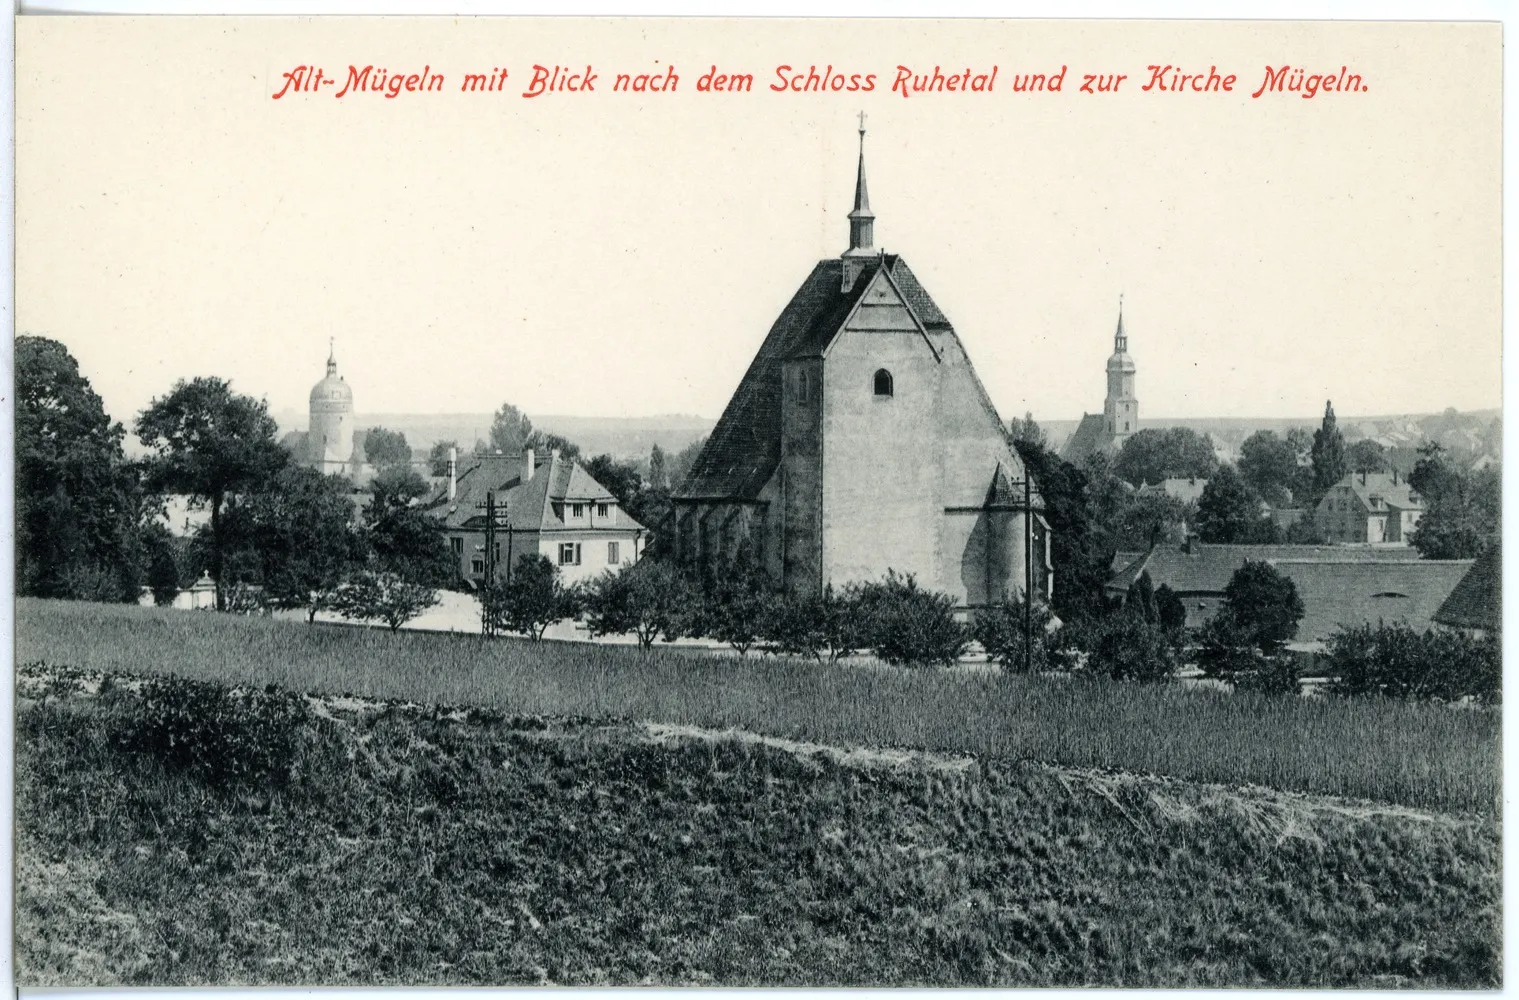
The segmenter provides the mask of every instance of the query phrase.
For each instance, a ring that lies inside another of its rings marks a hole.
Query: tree
[[[136,600],[146,554],[139,543],[139,531],[148,519],[148,505],[133,466],[127,462],[122,448],[123,428],[109,419],[101,401],[67,349],[55,340],[23,335],[14,341],[15,387],[15,546],[17,591],[35,596],[122,601]]]
[[[762,636],[772,642],[780,652],[819,659],[826,653],[830,663],[870,644],[870,639],[861,613],[859,585],[851,584],[836,590],[828,583],[819,594],[789,595],[772,605],[765,621]]]
[[[450,453],[458,448],[457,441],[449,439],[435,442],[430,448],[428,459],[429,463],[430,475],[436,477],[448,476],[450,469]]]
[[[1198,502],[1197,525],[1200,538],[1207,543],[1258,543],[1274,540],[1274,523],[1261,515],[1260,499],[1232,466],[1224,465],[1219,468],[1202,492]]]
[[[1048,448],[1048,439],[1045,432],[1034,419],[1030,411],[1026,411],[1024,418],[1013,418],[1009,424],[1009,438],[1013,441],[1023,441],[1040,448]]]
[[[489,446],[502,454],[519,454],[528,444],[529,439],[533,432],[532,421],[516,407],[504,402],[499,410],[495,413],[489,434]]]
[[[216,608],[226,610],[226,594],[223,581],[224,543],[221,520],[228,497],[273,477],[290,460],[275,438],[277,427],[264,402],[234,393],[229,383],[216,377],[199,377],[187,382],[180,380],[165,397],[154,399],[138,417],[137,432],[140,442],[154,452],[149,464],[150,482],[158,488],[186,494],[205,502],[210,512],[211,555],[209,571],[216,584]]]
[[[548,626],[579,613],[579,596],[574,589],[565,587],[553,562],[544,555],[524,553],[519,558],[509,583],[488,585],[481,594],[490,630],[516,632],[527,636],[534,641],[541,640]]]
[[[1175,671],[1175,659],[1170,641],[1162,628],[1142,616],[1128,613],[1116,613],[1095,621],[1092,630],[1089,664],[1091,669],[1117,680],[1132,680],[1144,682],[1158,682],[1169,678]]]
[[[1299,622],[1304,613],[1304,607],[1292,580],[1265,561],[1247,560],[1232,576],[1224,591],[1224,599],[1219,614],[1226,615],[1242,629],[1242,634],[1249,643],[1269,655],[1278,652],[1284,644],[1296,636]]]
[[[376,426],[366,432],[363,445],[366,458],[377,470],[408,469],[412,456],[412,449],[406,440],[404,433]]]
[[[1120,478],[1135,486],[1151,483],[1158,483],[1167,478],[1188,478],[1207,479],[1219,464],[1210,441],[1189,428],[1174,427],[1165,430],[1153,429],[1140,430],[1126,439],[1114,464],[1113,471]]]
[[[607,453],[595,457],[585,464],[586,471],[599,483],[610,491],[621,506],[631,513],[637,509],[644,487],[642,477],[634,463],[618,461]]]
[[[576,460],[581,456],[581,451],[578,445],[563,436],[556,434],[545,434],[540,431],[536,430],[527,438],[526,446],[540,453],[551,452],[557,450],[563,459]]]
[[[681,486],[704,448],[708,438],[704,435],[693,441],[674,455],[668,462],[670,486],[672,490]]]
[[[1326,401],[1325,413],[1320,428],[1314,434],[1311,452],[1315,491],[1320,495],[1345,477],[1348,471],[1348,461],[1343,437],[1337,426],[1335,415],[1330,401]]]
[[[455,566],[443,534],[434,518],[414,504],[414,500],[426,493],[426,485],[417,474],[408,469],[391,471],[377,476],[371,485],[372,498],[364,510],[362,532],[371,561],[377,569],[400,576],[412,582],[432,587],[446,586],[453,577]]]
[[[1178,635],[1186,626],[1186,611],[1182,600],[1168,584],[1163,584],[1154,590],[1154,596],[1158,619],[1162,628],[1172,635]]]
[[[1372,439],[1361,439],[1348,446],[1346,453],[1347,469],[1351,472],[1384,473],[1388,471],[1389,465],[1386,450],[1382,445]]]
[[[1029,611],[1031,642],[1026,640],[1024,621],[1024,602],[1020,595],[1011,595],[998,605],[978,610],[972,619],[971,637],[981,645],[990,660],[1013,672],[1023,672],[1026,667],[1034,673],[1048,668],[1049,656],[1047,636],[1051,622],[1050,611],[1037,600]]]
[[[1446,452],[1439,444],[1431,442],[1419,448],[1420,457],[1409,477],[1409,485],[1423,501],[1425,508],[1410,541],[1424,558],[1441,559],[1474,558],[1498,539],[1501,528],[1501,472],[1497,466],[1489,466],[1473,472],[1450,461]]]
[[[228,509],[228,533],[241,548],[245,546],[255,564],[267,600],[275,607],[304,610],[310,623],[319,611],[333,608],[339,587],[363,561],[364,551],[345,480],[307,468],[291,466],[280,471],[269,483],[245,495]]]
[[[666,454],[659,444],[655,443],[651,448],[649,459],[649,470],[648,485],[653,490],[668,493],[671,486]]]
[[[393,632],[439,602],[433,588],[406,579],[396,573],[366,570],[342,585],[337,592],[333,607],[344,617],[353,620],[382,622]]]
[[[1300,485],[1297,451],[1292,443],[1279,437],[1274,431],[1260,430],[1249,436],[1241,446],[1238,470],[1246,483],[1265,501],[1277,507],[1284,506],[1294,499],[1295,492]]]
[[[1194,511],[1191,505],[1167,494],[1158,492],[1129,493],[1125,491],[1117,496],[1117,514],[1108,520],[1107,527],[1116,548],[1125,551],[1144,550],[1168,531],[1194,518]]]
[[[1104,502],[1096,498],[1088,474],[1049,451],[1025,441],[1015,441],[1014,445],[1044,504],[1044,516],[1051,528],[1051,559],[1057,584],[1054,589],[1053,610],[1062,620],[1071,621],[1098,616],[1107,609],[1103,588],[1110,576],[1115,549],[1109,533],[1104,530],[1100,516],[1107,513]],[[1108,480],[1125,496],[1123,489],[1109,475]]]
[[[779,599],[769,575],[756,557],[751,542],[746,538],[741,541],[737,552],[729,565],[711,571],[703,582],[703,597],[699,627],[702,634],[730,645],[742,656],[766,634],[766,623],[774,613]]]
[[[863,624],[875,654],[887,663],[921,665],[954,664],[969,642],[968,630],[954,618],[955,601],[950,596],[921,588],[912,574],[901,575],[889,569],[884,580],[863,585],[859,588],[858,605]]]
[[[644,559],[620,571],[608,570],[595,580],[585,597],[588,625],[593,636],[634,633],[642,649],[648,650],[657,636],[670,641],[683,635],[692,621],[691,612],[698,602],[698,590],[679,569],[665,561]]]
[[[1145,569],[1129,589],[1125,597],[1124,608],[1125,612],[1138,615],[1153,623],[1159,623],[1159,610],[1152,579],[1149,572]]]

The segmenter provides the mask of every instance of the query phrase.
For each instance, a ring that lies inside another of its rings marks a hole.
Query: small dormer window
[[[596,509],[596,516],[603,519],[608,517],[609,508],[607,503],[598,503]]]
[[[894,385],[893,378],[890,372],[884,368],[876,371],[874,378],[874,396],[880,398],[891,398],[894,394]]]
[[[584,517],[584,505],[580,503],[570,504],[570,517],[576,519]]]

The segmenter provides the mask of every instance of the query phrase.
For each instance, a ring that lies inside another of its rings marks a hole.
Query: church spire
[[[873,227],[874,215],[870,209],[863,151],[863,143],[865,135],[865,114],[862,110],[859,115],[859,154],[856,189],[853,210],[849,213],[850,227],[850,244],[848,253],[855,255],[873,254]]]
[[[336,374],[335,347],[335,338],[329,337],[329,356],[326,367],[327,375],[331,376]]]
[[[1123,297],[1120,293],[1119,304],[1118,319],[1114,346],[1115,354],[1127,352],[1127,338],[1123,324],[1123,313],[1122,309]]]

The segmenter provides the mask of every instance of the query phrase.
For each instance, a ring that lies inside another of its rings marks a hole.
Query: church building
[[[880,580],[890,570],[914,576],[921,587],[952,595],[961,609],[983,606],[1023,592],[1026,571],[1032,571],[1036,592],[1048,597],[1052,586],[1048,527],[1038,512],[1044,507],[952,325],[901,257],[876,250],[863,159],[863,128],[848,248],[840,257],[818,261],[771,328],[674,500],[673,541],[677,559],[721,567],[746,547],[788,594],[816,594],[823,586]]]
[[[1122,303],[1120,298],[1118,322],[1114,340],[1114,350],[1106,364],[1107,392],[1103,414],[1085,414],[1075,430],[1062,448],[1059,456],[1069,463],[1080,464],[1088,455],[1098,452],[1112,455],[1122,448],[1124,441],[1138,429],[1138,401],[1135,395],[1136,366],[1128,351],[1127,337],[1123,326]]]

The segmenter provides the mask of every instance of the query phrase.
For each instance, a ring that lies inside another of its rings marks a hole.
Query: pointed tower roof
[[[1136,370],[1136,366],[1127,351],[1127,337],[1123,323],[1122,296],[1120,294],[1118,318],[1114,341],[1114,350],[1108,361],[1107,366],[1109,371],[1116,371],[1132,372]]]
[[[848,216],[850,223],[850,244],[845,256],[856,256],[873,255],[873,222],[875,217],[870,208],[863,151],[865,113],[861,111],[859,118],[859,154],[854,205]]]
[[[331,376],[336,374],[335,347],[335,338],[329,337],[329,356],[326,367],[327,375]]]

